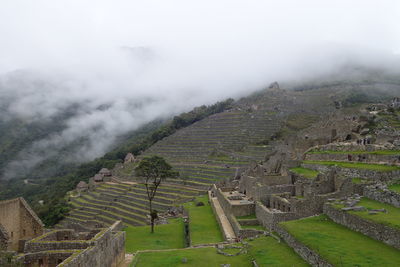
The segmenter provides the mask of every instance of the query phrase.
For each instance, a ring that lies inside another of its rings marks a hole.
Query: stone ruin
[[[115,222],[111,227],[98,229],[84,229],[78,230],[68,229],[46,230],[40,220],[23,198],[18,198],[0,202],[0,251],[1,255],[7,255],[6,259],[0,258],[0,267],[4,264],[14,266],[14,265],[50,267],[61,266],[67,267],[84,266],[117,266],[125,259],[125,232],[121,231],[123,224],[119,221]],[[5,260],[8,262],[1,262]]]
[[[375,164],[381,164],[400,165],[400,157],[396,155],[383,155],[366,152],[395,149],[396,145],[389,143],[372,143],[377,140],[371,138],[363,132],[366,122],[358,116],[331,115],[329,119],[315,124],[308,128],[297,133],[283,141],[277,141],[274,145],[275,151],[266,155],[264,162],[255,163],[242,173],[238,181],[222,184],[212,189],[213,195],[217,196],[228,218],[246,215],[255,214],[259,222],[267,228],[274,229],[279,222],[307,217],[323,213],[325,204],[335,199],[344,200],[346,205],[345,210],[361,210],[357,203],[361,195],[383,202],[398,206],[400,202],[400,195],[386,189],[373,187],[375,183],[385,184],[399,175],[400,171],[394,171],[385,173],[368,170],[350,169],[302,163],[303,167],[319,171],[316,178],[310,179],[289,170],[300,165],[303,160],[318,160],[350,162],[359,162]],[[324,153],[320,154],[304,153],[311,151],[339,151],[343,153]],[[352,183],[352,177],[366,177],[359,183]],[[242,198],[250,202],[245,205],[237,205]],[[354,156],[350,151],[367,151]],[[235,219],[230,219],[231,224],[235,230]]]
[[[0,251],[6,251],[10,244],[10,242],[9,238],[8,233],[4,227],[0,224]]]
[[[42,222],[30,207],[26,201],[22,198],[15,198],[15,199],[0,201],[0,223],[2,231],[1,230],[3,238],[0,237],[0,239],[3,239],[2,243],[6,243],[5,238],[8,237],[7,246],[6,250],[23,251],[24,245],[26,241],[36,237],[42,234],[44,230],[44,226]]]

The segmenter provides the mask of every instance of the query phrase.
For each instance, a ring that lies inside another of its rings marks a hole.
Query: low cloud
[[[86,161],[102,155],[112,146],[118,136],[136,128],[156,118],[170,116],[203,104],[208,104],[230,97],[239,97],[264,87],[273,81],[297,81],[327,74],[349,63],[390,69],[397,68],[400,48],[400,4],[396,1],[336,1],[330,4],[319,1],[303,1],[301,5],[296,1],[161,1],[78,1],[15,0],[0,2],[0,59],[0,99],[3,111],[0,118],[6,120],[18,118],[29,122],[50,120],[74,106],[79,106],[74,115],[65,122],[65,130],[34,143],[19,154],[20,161],[11,163],[8,176],[12,176],[15,169],[29,169],[55,153],[61,148],[83,138],[88,139],[85,145],[66,158],[72,161]]]

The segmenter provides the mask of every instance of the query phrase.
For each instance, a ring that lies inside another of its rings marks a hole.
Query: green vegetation
[[[305,266],[309,266],[298,254],[283,241],[279,242],[270,236],[262,237],[249,242],[250,246],[250,250],[249,252],[252,258],[254,258],[259,266],[289,266],[296,267]]]
[[[135,169],[136,174],[140,177],[145,177],[145,184],[148,202],[149,202],[149,212],[151,219],[151,233],[154,233],[154,222],[158,217],[157,211],[152,208],[152,202],[162,181],[168,177],[173,178],[180,176],[178,172],[172,171],[172,166],[167,163],[163,157],[157,156],[150,156],[142,159],[139,164]]]
[[[385,244],[370,238],[360,233],[351,230],[328,219],[325,215],[322,215],[293,221],[284,222],[279,224],[284,228],[298,240],[308,247],[317,252],[330,263],[336,266],[397,266],[400,261],[400,254],[398,250]]]
[[[319,173],[320,172],[310,169],[301,167],[297,167],[295,168],[291,168],[290,171],[291,171],[298,174],[303,176],[307,178],[313,179],[317,177]]]
[[[208,201],[208,196],[197,197],[195,202],[188,202],[183,206],[188,210],[189,214],[190,224],[189,223],[191,243],[194,245],[201,244],[214,243],[223,241],[223,237],[218,224],[216,220],[211,207]],[[204,206],[195,206],[199,202],[204,203]]]
[[[366,211],[348,211],[348,213],[359,216],[365,219],[373,221],[377,223],[383,224],[391,227],[400,229],[400,209],[388,204],[383,203],[370,199],[366,198],[362,198],[360,202],[356,205],[364,206],[368,210]],[[388,213],[381,212],[376,213],[378,214],[372,215],[368,214],[368,211],[374,209],[381,209],[384,208]],[[338,208],[345,207],[342,205],[334,205]]]
[[[133,253],[139,250],[161,249],[184,248],[184,230],[183,222],[181,218],[171,219],[169,224],[161,225],[157,225],[157,232],[153,233],[149,233],[148,226],[131,227],[127,227],[124,229],[126,233],[126,242],[125,247],[127,252]]]
[[[139,253],[131,266],[143,267],[172,266],[170,267],[181,266],[191,266],[198,267],[219,266],[222,264],[231,264],[232,267],[248,267],[253,266],[251,262],[254,258],[259,266],[291,266],[295,267],[310,266],[302,260],[294,251],[283,242],[277,242],[273,237],[262,237],[249,242],[250,247],[248,253],[237,256],[228,257],[217,253],[216,248],[212,247],[204,248],[184,249],[168,251],[147,252]],[[237,249],[226,249],[225,252],[237,252]],[[188,261],[185,263],[182,262],[184,258]]]
[[[258,230],[265,231],[265,228],[263,226],[259,225],[241,225],[241,228],[244,229],[254,229]]]
[[[314,150],[316,151],[310,151],[306,153],[309,154],[348,154],[355,155],[361,154],[380,155],[400,155],[400,151],[398,150],[387,150],[369,151],[340,151],[326,150],[320,151]]]
[[[400,166],[389,165],[375,164],[362,163],[354,162],[350,162],[330,161],[317,161],[307,160],[302,162],[305,164],[313,164],[331,166],[337,166],[345,168],[350,168],[363,169],[375,171],[386,172],[398,170],[400,170]]]
[[[362,184],[371,182],[371,181],[366,179],[360,178],[352,178],[352,183],[357,184]]]
[[[398,184],[393,184],[388,186],[389,189],[395,192],[400,193],[400,183],[396,183]]]
[[[73,190],[79,181],[86,181],[93,176],[102,168],[113,168],[116,163],[121,163],[128,152],[138,155],[158,141],[174,133],[181,128],[186,127],[213,114],[221,112],[231,107],[234,99],[228,99],[209,106],[204,105],[196,108],[189,112],[183,113],[169,121],[156,120],[145,125],[139,129],[120,137],[114,149],[102,157],[78,166],[65,163],[65,159],[74,148],[81,147],[85,140],[80,140],[61,150],[56,156],[41,164],[31,171],[27,177],[20,177],[5,181],[0,179],[0,200],[22,196],[29,202],[46,226],[53,226],[67,214],[69,208],[64,199],[65,194],[69,191]],[[22,150],[36,140],[42,139],[49,135],[57,133],[65,129],[65,120],[72,117],[78,108],[74,107],[61,117],[55,117],[51,122],[35,123],[31,124],[17,120],[10,121],[13,125],[0,120],[0,170]],[[33,180],[34,184],[25,184],[23,180],[28,178]],[[37,204],[39,200],[44,200],[44,205]]]
[[[130,266],[145,267],[160,267],[171,266],[169,267],[188,266],[200,267],[219,266],[222,264],[231,264],[231,266],[250,267],[252,266],[248,255],[241,255],[232,257],[228,257],[217,253],[216,248],[212,247],[205,248],[186,249],[178,250],[163,251],[139,253],[135,263]],[[186,259],[186,263],[181,262]]]

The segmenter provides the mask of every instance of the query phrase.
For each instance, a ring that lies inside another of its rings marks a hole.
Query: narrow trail
[[[219,222],[220,220],[223,229],[221,230],[223,231],[227,241],[234,240],[236,239],[236,236],[231,225],[222,208],[217,198],[218,197],[212,197],[210,200],[212,201],[216,211],[218,218],[219,216]]]

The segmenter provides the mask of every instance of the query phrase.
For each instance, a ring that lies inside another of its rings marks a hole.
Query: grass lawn
[[[211,207],[208,201],[208,195],[205,196],[197,197],[196,200],[197,201],[185,203],[184,206],[189,212],[189,217],[190,221],[189,226],[190,236],[192,245],[201,244],[214,243],[223,241],[223,237],[218,224]],[[196,206],[195,203],[200,201],[204,203],[204,206]]]
[[[136,259],[136,265],[132,264],[131,266],[144,267],[162,267],[166,266],[170,267],[181,266],[210,267],[219,266],[222,264],[231,264],[232,267],[248,267],[253,266],[251,262],[254,258],[259,266],[289,266],[294,267],[309,266],[289,247],[283,242],[279,243],[273,237],[262,237],[249,242],[250,246],[248,253],[237,256],[229,257],[219,254],[218,255],[215,247],[205,248],[199,248],[185,249],[166,251],[149,252],[139,253]],[[227,249],[224,251],[233,253],[237,252],[237,249]],[[182,263],[183,258],[187,258],[187,263]]]
[[[395,207],[391,205],[383,203],[373,200],[366,198],[362,198],[360,202],[357,205],[366,207],[368,210],[375,209],[382,209],[382,208],[386,209],[389,213],[378,212],[378,214],[372,215],[368,214],[368,211],[346,211],[353,214],[372,221],[382,224],[395,228],[400,229],[400,208]],[[342,205],[335,205],[340,208],[345,207]]]
[[[217,253],[217,248],[211,247],[209,248],[200,248],[165,251],[139,253],[136,260],[137,261],[136,265],[132,264],[131,266],[144,267],[163,267],[188,266],[203,267],[219,266],[222,264],[231,264],[232,267],[252,267],[249,254],[244,254],[232,257],[228,257]],[[186,263],[181,262],[183,258],[187,259]]]
[[[314,164],[332,166],[337,166],[345,168],[350,168],[363,169],[376,171],[387,172],[391,171],[400,170],[400,166],[385,165],[377,164],[359,163],[353,162],[349,162],[329,161],[315,161],[307,160],[302,162],[305,164]]]
[[[293,267],[310,266],[299,255],[282,240],[280,243],[272,237],[268,236],[255,239],[253,241],[249,241],[250,246],[251,245],[249,253],[256,261],[259,266],[288,266]]]
[[[241,228],[244,229],[253,229],[265,231],[265,228],[261,225],[241,225]]]
[[[371,183],[371,180],[360,178],[352,178],[352,183],[356,184],[360,184]]]
[[[353,155],[362,154],[382,155],[400,155],[400,151],[398,150],[388,150],[370,151],[333,151],[328,150],[324,151],[311,151],[306,153],[309,154],[349,154]]]
[[[181,218],[179,218],[170,220],[170,224],[160,225],[156,225],[154,234],[150,233],[150,225],[144,226],[132,227],[130,226],[125,228],[126,234],[126,243],[125,245],[126,251],[132,253],[138,250],[159,249],[184,248],[184,231],[183,222]]]
[[[291,168],[290,171],[294,172],[307,178],[313,179],[317,177],[319,173],[320,172],[310,169],[301,167],[297,167],[295,168]]]
[[[284,222],[279,224],[284,228],[298,240],[308,247],[317,252],[330,263],[336,266],[398,266],[400,259],[400,251],[383,243],[370,238],[360,233],[355,232],[341,225],[335,223],[323,215],[292,221]]]
[[[393,191],[399,193],[400,193],[400,184],[393,184],[388,187],[391,191]]]

